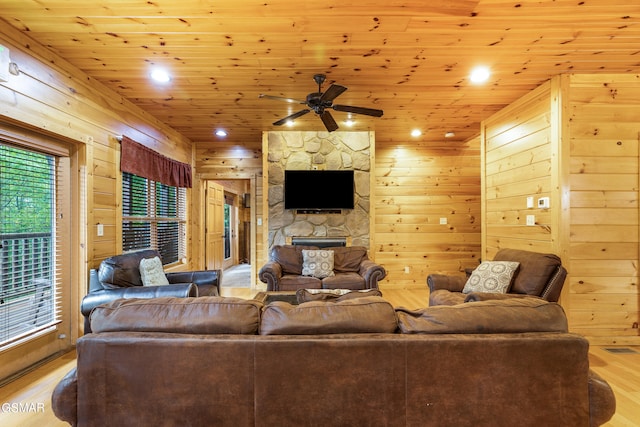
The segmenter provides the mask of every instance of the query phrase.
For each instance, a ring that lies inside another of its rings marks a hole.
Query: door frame
[[[258,227],[263,226],[257,224],[258,214],[258,210],[256,206],[257,194],[257,180],[260,179],[257,174],[239,174],[232,177],[216,176],[202,174],[197,176],[198,184],[193,186],[194,192],[193,196],[198,205],[192,205],[194,209],[193,223],[199,228],[198,232],[202,237],[194,239],[191,246],[192,250],[190,264],[192,269],[205,269],[205,244],[204,233],[206,222],[206,184],[208,180],[221,181],[232,181],[236,180],[249,181],[249,203],[250,239],[249,259],[252,287],[256,287],[258,282],[257,279],[257,259]]]
[[[230,222],[229,227],[229,231],[231,235],[229,238],[230,246],[230,254],[229,258],[223,257],[223,270],[239,263],[239,242],[238,238],[239,228],[239,215],[237,203],[239,203],[240,199],[239,195],[228,191],[225,189],[224,193],[232,196],[232,204],[228,205],[230,206],[229,220]],[[226,198],[225,199],[225,205],[227,205]]]

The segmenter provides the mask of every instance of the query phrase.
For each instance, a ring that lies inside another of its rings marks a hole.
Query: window
[[[0,348],[25,339],[58,323],[60,315],[57,302],[59,261],[57,257],[56,233],[57,218],[62,216],[56,212],[56,193],[60,190],[56,176],[59,163],[58,158],[51,155],[38,153],[6,145],[0,144]]]
[[[158,250],[164,265],[176,262],[186,256],[186,189],[166,185],[123,171],[123,231],[123,252],[145,249],[154,249]]]

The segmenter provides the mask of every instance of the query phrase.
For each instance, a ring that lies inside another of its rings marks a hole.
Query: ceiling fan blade
[[[320,116],[321,119],[325,126],[327,130],[327,131],[331,132],[337,130],[338,126],[329,111],[323,111],[323,112]]]
[[[307,101],[294,100],[296,99],[281,97],[264,94],[260,94],[258,98],[263,98],[273,100],[282,101],[290,103],[301,104],[305,104],[306,102]]]
[[[320,101],[323,102],[328,102],[332,101],[341,94],[345,91],[347,90],[347,88],[343,86],[335,84],[332,84],[321,96]]]
[[[282,125],[286,123],[310,112],[312,110],[306,109],[304,109],[297,112],[277,121],[273,123],[273,125],[278,126]]]
[[[381,117],[383,114],[383,110],[352,106],[342,105],[334,105],[330,107],[337,111],[347,112],[356,114],[369,115],[367,116]]]

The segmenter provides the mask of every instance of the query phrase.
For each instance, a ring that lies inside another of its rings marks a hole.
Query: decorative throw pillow
[[[139,266],[143,286],[153,286],[170,285],[164,272],[161,260],[158,256],[146,259],[141,259]]]
[[[330,250],[302,250],[303,260],[302,275],[307,276],[312,276],[320,279],[331,276],[334,276],[333,267],[334,269],[334,252]]]
[[[506,293],[510,286],[514,275],[519,266],[519,262],[503,261],[483,261],[472,273],[466,283],[462,292],[466,294],[473,292],[500,293]]]

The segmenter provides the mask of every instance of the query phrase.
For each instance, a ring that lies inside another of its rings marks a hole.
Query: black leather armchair
[[[102,261],[95,278],[91,280],[90,290],[81,303],[81,312],[85,319],[84,326],[85,334],[91,332],[89,316],[94,307],[118,299],[127,298],[187,297],[208,296],[215,296],[220,294],[221,270],[194,271],[165,273],[170,285],[158,286],[143,286],[139,268],[140,260],[160,256],[156,250],[144,250],[110,257]]]

